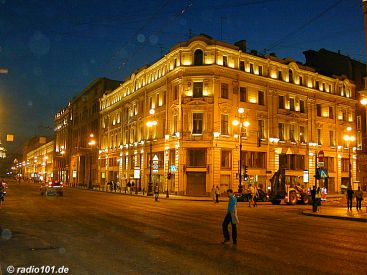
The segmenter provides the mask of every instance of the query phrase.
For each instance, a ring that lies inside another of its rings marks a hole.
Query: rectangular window
[[[265,121],[263,120],[258,120],[258,130],[259,136],[257,136],[261,139],[264,139],[265,137]]]
[[[322,83],[322,89],[324,92],[326,88],[325,87],[325,83]]]
[[[254,67],[252,63],[250,63],[250,73],[252,73],[253,75],[254,71]]]
[[[329,85],[329,93],[332,93],[332,85]]]
[[[228,135],[228,127],[229,129],[228,120],[228,115],[222,114],[221,117],[221,134],[226,135]]]
[[[321,116],[322,115],[321,112],[321,104],[316,104],[316,106],[317,116]]]
[[[329,106],[329,118],[332,119],[334,118],[334,111],[332,106]]]
[[[290,110],[293,111],[295,110],[295,98],[291,98],[289,99],[290,101]]]
[[[160,96],[158,92],[156,95],[156,104],[155,105],[156,107],[160,106]]]
[[[223,56],[223,66],[228,67],[228,57],[227,56]]]
[[[153,107],[153,99],[151,96],[149,99],[149,109],[152,109]],[[128,110],[127,111],[128,113]]]
[[[223,150],[221,152],[221,168],[227,169],[231,168],[231,151]]]
[[[300,113],[305,113],[305,102],[306,101],[300,100],[299,105],[300,103]]]
[[[207,164],[206,159],[206,150],[204,149],[188,149],[187,152],[188,167],[206,167]]]
[[[239,67],[241,71],[245,71],[245,62],[244,61],[240,61]]]
[[[247,91],[245,87],[240,87],[240,101],[242,102],[246,102],[247,100]]]
[[[203,97],[203,82],[194,82],[193,87],[193,96],[194,98]]]
[[[324,169],[325,167],[328,171],[329,172],[335,172],[334,163],[334,158],[332,157],[324,157]]]
[[[305,128],[304,126],[300,126],[299,129],[300,142],[303,143],[305,142]]]
[[[329,139],[330,145],[331,147],[335,147],[334,135],[334,131],[329,131]]]
[[[178,132],[178,117],[179,116],[175,115],[173,117],[173,132],[174,134]]]
[[[203,128],[203,113],[193,113],[193,128],[192,133],[195,134],[202,134]]]
[[[229,99],[228,98],[229,94],[228,93],[228,84],[226,83],[221,83],[221,98]]]
[[[285,104],[284,96],[279,96],[278,99],[278,108],[280,109],[284,109],[284,104],[285,106],[284,102]]]
[[[178,98],[178,93],[179,87],[180,86],[176,85],[174,87],[174,100],[177,100]]]
[[[249,167],[250,168],[265,168],[266,166],[266,153],[262,152],[258,152],[242,151],[241,154],[242,163],[242,167],[243,169],[245,165]]]
[[[291,155],[284,154],[280,154],[279,157],[279,166],[288,170],[304,170],[305,166],[305,157],[304,155],[290,154]]]
[[[263,67],[261,66],[258,67],[259,71],[259,75],[262,76],[263,74]]]
[[[319,81],[315,81],[315,89],[319,90]]]
[[[289,127],[289,138],[291,142],[295,142],[295,126],[294,124],[290,124]]]
[[[258,104],[264,106],[265,104],[265,96],[263,91],[258,91]]]
[[[322,143],[321,129],[317,129],[317,137],[318,145],[321,145]]]
[[[342,158],[341,161],[341,168],[342,172],[349,172],[349,164],[350,160],[347,158]]]
[[[303,86],[303,78],[301,75],[299,78],[299,85]]]
[[[278,126],[278,130],[279,140],[283,141],[285,140],[284,135],[284,130],[285,126],[284,128],[284,123],[279,123]]]

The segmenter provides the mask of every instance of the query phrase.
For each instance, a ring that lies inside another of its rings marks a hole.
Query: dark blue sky
[[[303,51],[309,49],[317,50],[324,48],[344,54],[364,62],[366,58],[361,0],[261,0],[179,1],[175,0],[157,1],[123,1],[31,0],[0,0],[0,67],[9,68],[9,74],[0,74],[0,139],[5,143],[5,133],[15,133],[16,143],[6,145],[11,149],[22,144],[26,139],[36,134],[52,134],[54,114],[65,106],[72,97],[78,94],[95,78],[103,76],[121,81],[134,70],[146,64],[151,64],[175,44],[187,40],[191,31],[192,35],[203,33],[230,43],[243,39],[247,40],[248,49],[254,49],[260,52],[275,52],[280,58],[290,57],[304,63]]]

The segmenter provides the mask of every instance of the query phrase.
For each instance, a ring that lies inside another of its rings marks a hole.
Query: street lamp
[[[89,189],[92,189],[92,153],[93,155],[92,149],[96,144],[96,140],[94,139],[94,135],[92,132],[89,136],[90,140],[89,138],[88,146],[89,145],[91,150],[90,157],[90,161],[89,166],[90,164],[89,183]]]
[[[150,145],[150,149],[149,170],[149,178],[148,187],[147,196],[151,196],[153,195],[152,184],[152,167],[153,163],[152,152],[152,141],[153,141],[152,137],[151,128],[156,125],[157,125],[157,121],[155,120],[151,120],[147,122],[146,125],[148,128]],[[154,115],[155,111],[156,110],[152,109],[148,112],[152,115]]]
[[[239,179],[238,192],[241,193],[242,193],[243,189],[242,188],[242,141],[243,131],[243,127],[245,127],[245,131],[244,136],[246,139],[247,131],[247,127],[251,124],[247,121],[243,122],[244,116],[243,117],[244,112],[244,108],[238,108],[238,112],[240,120],[235,119],[232,123],[235,126],[240,126],[239,136]]]
[[[351,154],[351,148],[350,143],[355,141],[356,137],[348,134],[346,135],[344,135],[343,139],[346,141],[348,149],[348,154],[349,174],[349,186],[352,186],[351,177],[352,179],[352,173]],[[347,131],[351,131],[352,129],[353,128],[349,127],[348,126]]]

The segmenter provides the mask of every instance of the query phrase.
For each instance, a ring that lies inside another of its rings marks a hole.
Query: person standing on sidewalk
[[[361,186],[358,186],[358,190],[355,192],[356,200],[356,208],[358,212],[359,210],[360,212],[362,203],[363,197],[363,193],[360,187]]]
[[[249,190],[248,201],[249,202],[248,207],[251,207],[251,203],[253,202],[254,188],[252,185],[252,184],[249,185],[249,189],[248,192]]]
[[[233,193],[233,189],[229,189],[228,188],[227,193],[229,199],[227,211],[226,215],[222,224],[222,228],[223,232],[224,240],[222,243],[223,244],[227,243],[231,240],[230,239],[228,228],[229,223],[231,223],[232,227],[232,241],[235,246],[237,243],[237,225],[239,222],[237,214],[237,207],[236,209],[237,200]]]
[[[216,196],[215,195],[215,189],[214,184],[211,191],[211,198],[213,199],[213,203],[215,203]]]
[[[316,186],[313,186],[313,189],[311,191],[312,207],[312,211],[315,212],[317,212],[317,207],[316,194],[317,190],[316,192]]]
[[[347,194],[347,202],[348,212],[349,210],[352,211],[352,206],[354,191],[352,189],[351,185],[348,185]]]
[[[156,203],[157,202],[159,198],[159,187],[157,183],[154,188],[154,194]]]
[[[253,197],[253,206],[256,207],[257,207],[257,203],[258,195],[259,195],[257,186],[256,183],[253,187],[253,191],[254,190],[252,195]]]
[[[218,186],[216,186],[215,191],[215,195],[216,201],[214,202],[219,203],[219,201],[220,191]]]

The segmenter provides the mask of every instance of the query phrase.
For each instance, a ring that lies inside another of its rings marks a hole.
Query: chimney
[[[251,50],[250,54],[251,53],[253,55],[257,55],[257,51],[255,50]]]
[[[234,45],[238,47],[239,47],[239,48],[242,52],[246,52],[246,48],[247,42],[246,40],[241,40],[234,43]]]

